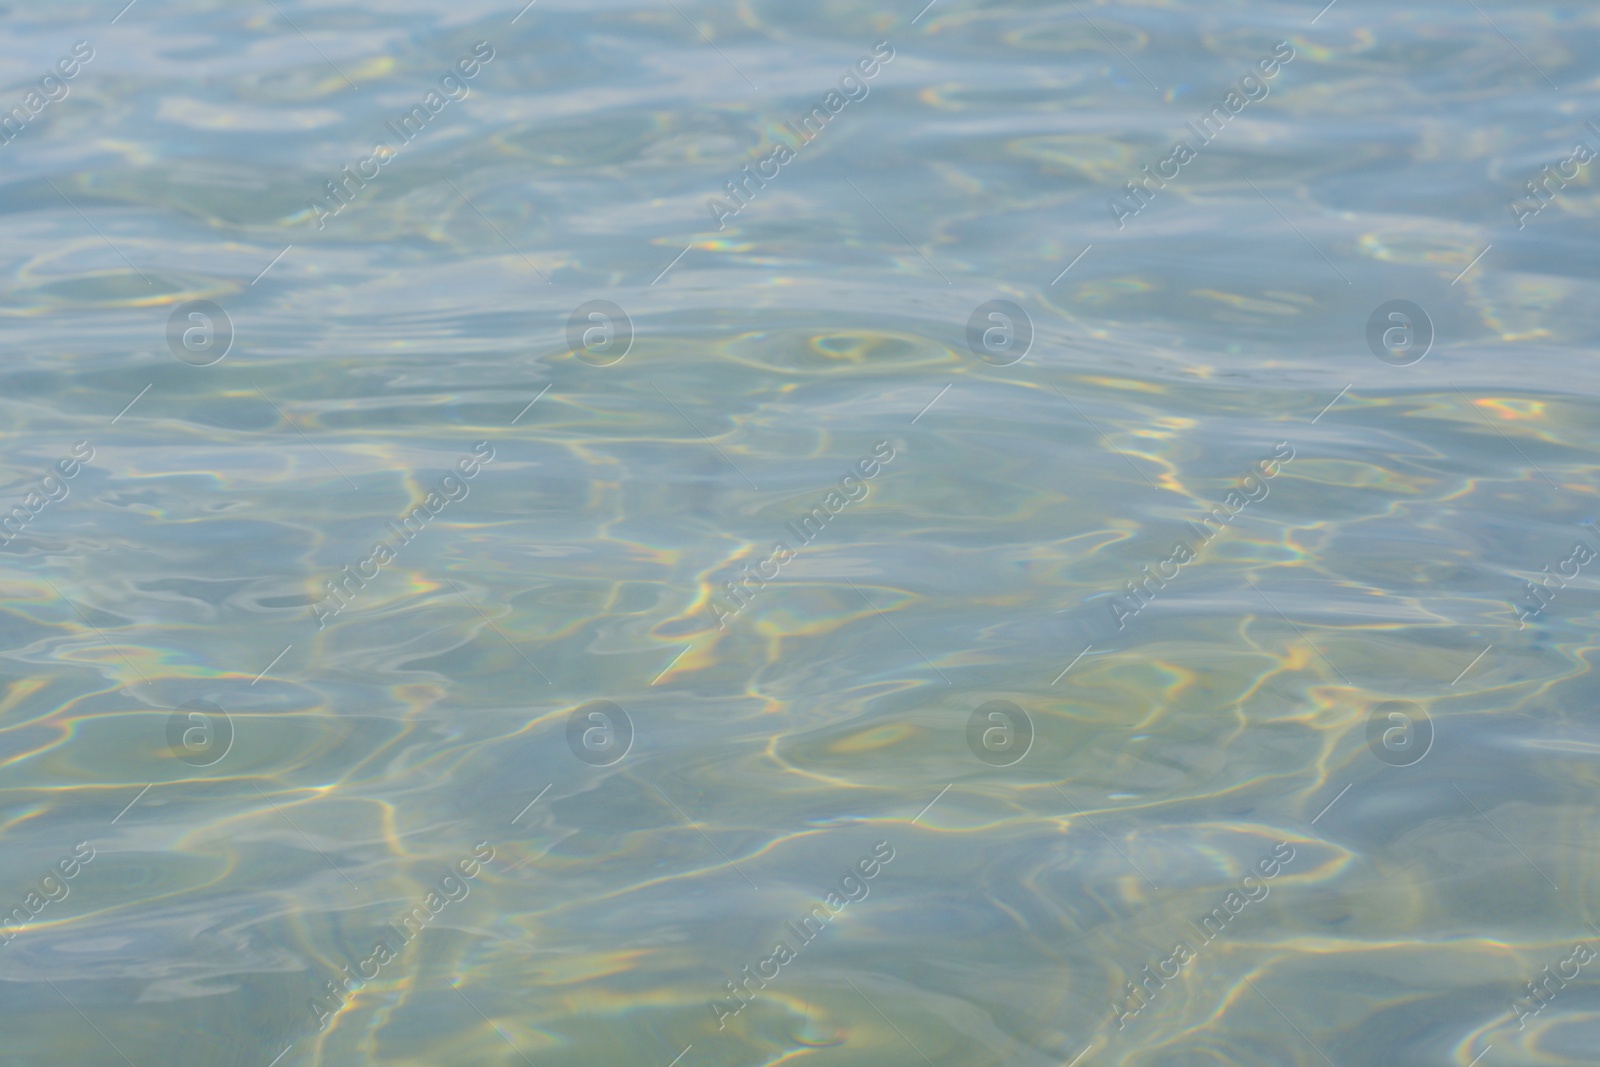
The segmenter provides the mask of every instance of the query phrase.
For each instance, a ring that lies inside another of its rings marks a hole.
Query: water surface
[[[1594,186],[1597,15],[1584,5],[1309,3],[821,3],[168,3],[10,5],[0,48],[13,124],[3,145],[4,689],[0,696],[0,1062],[22,1065],[1040,1065],[1564,1065],[1590,1063],[1600,1034],[1594,856],[1597,405]]]

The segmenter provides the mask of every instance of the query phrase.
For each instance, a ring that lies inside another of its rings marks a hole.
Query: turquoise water
[[[209,3],[7,5],[0,112],[4,615],[0,718],[0,1065],[342,1065],[1137,1067],[1593,1064],[1600,1044],[1595,577],[1600,571],[1595,290],[1600,16],[1592,6],[1505,3],[820,3]]]

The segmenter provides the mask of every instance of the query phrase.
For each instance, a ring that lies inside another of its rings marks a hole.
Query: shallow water
[[[0,1063],[23,1065],[1061,1065],[1561,1065],[1591,1063],[1600,1037],[1595,630],[1600,559],[1593,166],[1598,15],[1580,5],[1309,3],[725,3],[164,3],[9,5],[0,47],[15,124],[3,134],[4,661],[0,727]]]

